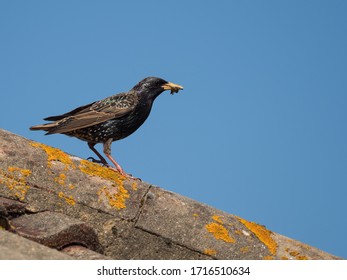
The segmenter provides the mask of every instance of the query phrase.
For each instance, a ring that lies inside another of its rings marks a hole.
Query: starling
[[[171,94],[175,93],[183,89],[183,87],[156,77],[147,77],[134,86],[130,91],[117,94],[106,98],[77,108],[71,111],[61,115],[48,117],[43,120],[52,122],[44,124],[30,127],[30,130],[43,130],[47,132],[46,135],[59,133],[74,137],[87,142],[90,149],[101,159],[96,161],[114,169],[110,166],[102,155],[94,148],[97,143],[103,143],[103,151],[106,156],[114,165],[117,171],[127,176],[121,167],[111,156],[111,146],[112,142],[122,139],[130,135],[134,132],[142,125],[149,115],[154,101],[164,90],[171,90]]]

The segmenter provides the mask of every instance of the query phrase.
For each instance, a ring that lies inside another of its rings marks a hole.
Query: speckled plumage
[[[128,136],[141,126],[148,116],[151,108],[147,106],[144,109],[139,102],[138,97],[135,91],[131,91],[128,93],[123,93],[106,98],[93,104],[90,108],[97,111],[104,110],[105,106],[109,106],[110,111],[115,110],[124,109],[124,116],[123,113],[119,116],[94,125],[62,133],[67,135],[72,136],[91,143],[102,143],[111,137],[114,141],[119,140]],[[143,111],[143,114],[138,114],[139,111]]]
[[[100,159],[101,163],[108,165],[105,159],[98,153],[94,147],[95,143],[104,143],[104,153],[115,165],[119,172],[125,173],[122,169],[111,156],[111,142],[122,139],[128,136],[134,132],[142,125],[149,115],[152,107],[153,101],[165,90],[171,90],[171,93],[176,92],[184,88],[180,86],[155,77],[148,77],[141,81],[128,92],[117,94],[96,102],[91,103],[77,108],[65,114],[46,118],[45,120],[53,122],[45,124],[31,127],[30,130],[43,130],[47,132],[46,134],[54,134],[58,133],[63,134],[77,138],[87,142],[89,146],[97,155]]]

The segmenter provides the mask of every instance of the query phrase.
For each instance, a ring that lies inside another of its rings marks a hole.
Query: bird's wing
[[[53,124],[56,124],[48,130],[48,134],[59,133],[64,133],[79,129],[88,127],[107,121],[111,119],[119,118],[129,113],[136,105],[138,100],[135,94],[126,93],[122,93],[104,99],[100,101],[91,104],[88,107],[84,106],[79,108],[83,108],[77,112],[62,119]]]
[[[85,111],[89,110],[92,105],[96,103],[97,102],[94,102],[83,106],[81,106],[73,110],[61,115],[47,117],[43,119],[45,120],[48,121],[56,121],[61,120],[67,117],[72,116]]]

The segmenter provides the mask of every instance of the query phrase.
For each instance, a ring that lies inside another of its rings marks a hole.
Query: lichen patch
[[[54,179],[56,183],[57,183],[62,186],[66,185],[65,184],[66,176],[64,173],[60,173],[59,176]]]
[[[257,224],[253,222],[250,222],[238,217],[239,221],[244,225],[245,225],[247,229],[254,233],[257,237],[269,250],[271,254],[275,255],[277,251],[277,244],[271,236],[271,231],[270,231],[263,226]]]
[[[72,197],[74,196],[69,195],[71,196],[64,194],[66,193],[60,192],[59,191],[58,196],[61,198],[65,200],[65,202],[73,206],[77,203],[76,202],[74,198]]]
[[[99,201],[103,201],[108,203],[111,207],[118,210],[126,208],[126,201],[130,196],[128,190],[124,186],[124,182],[126,177],[115,171],[109,168],[104,167],[99,165],[100,164],[93,163],[87,160],[81,160],[79,168],[82,172],[90,176],[97,176],[101,178],[105,179],[111,182],[113,186],[103,186],[98,190]],[[132,184],[132,189],[137,188],[137,185]]]
[[[228,243],[235,243],[235,239],[234,239],[230,236],[228,231],[224,226],[224,225],[214,222],[210,223],[205,226],[206,230],[214,236],[217,240],[221,240]]]
[[[213,214],[212,219],[221,224],[223,224],[222,217],[223,216],[214,215]]]
[[[91,176],[96,176],[109,180],[118,185],[123,185],[123,183],[126,178],[126,177],[115,171],[109,168],[101,166],[98,164],[91,162],[87,160],[81,160],[80,162],[79,169],[84,173]]]
[[[213,249],[208,248],[204,250],[204,254],[212,256],[215,256],[217,253],[217,251]]]
[[[107,201],[107,202],[111,207],[116,209],[118,210],[126,208],[126,201],[130,196],[128,192],[124,187],[125,186],[121,185],[116,187],[114,186],[109,187],[103,186],[98,190],[99,201]]]
[[[293,250],[289,249],[291,248],[286,248],[286,252],[292,257],[293,257],[297,260],[308,260],[308,257],[304,255],[303,256],[300,252]]]
[[[132,190],[136,191],[138,188],[137,182],[133,182],[131,186]]]
[[[30,142],[30,145],[41,149],[47,154],[47,165],[50,169],[52,167],[52,163],[53,161],[57,161],[61,162],[66,165],[65,166],[66,171],[69,167],[74,168],[75,168],[75,166],[70,156],[61,150],[56,148],[51,147],[41,143],[34,142]]]
[[[23,169],[15,166],[10,166],[5,170],[0,170],[0,183],[3,183],[11,192],[15,197],[22,201],[26,199],[25,198],[26,194],[30,187],[27,183],[27,178],[31,175],[31,171],[27,169]]]

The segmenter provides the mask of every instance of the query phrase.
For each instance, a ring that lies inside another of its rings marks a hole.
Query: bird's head
[[[166,90],[170,90],[171,92],[170,91],[171,94],[176,93],[180,90],[183,90],[183,87],[177,84],[171,83],[173,82],[168,82],[160,78],[154,77],[147,77],[139,82],[138,84],[134,86],[133,90],[134,90],[138,92],[148,93],[149,94],[155,98],[156,97],[161,93]]]

